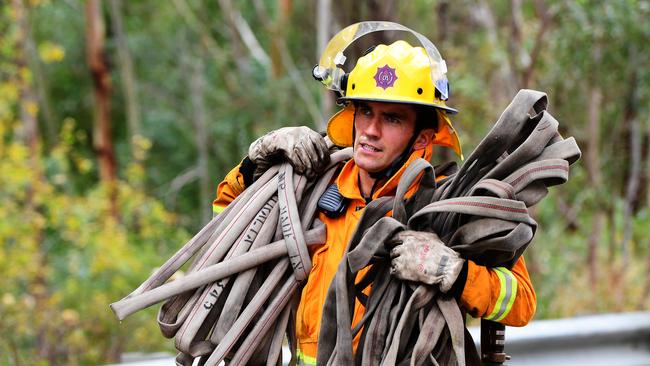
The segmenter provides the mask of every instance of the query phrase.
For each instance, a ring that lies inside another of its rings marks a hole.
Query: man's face
[[[405,104],[377,102],[359,102],[356,108],[355,121],[356,134],[354,144],[354,161],[361,169],[371,173],[380,171],[388,167],[406,148],[414,132],[417,113],[415,107]]]

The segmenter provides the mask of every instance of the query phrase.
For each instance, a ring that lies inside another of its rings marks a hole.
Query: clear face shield
[[[428,55],[430,63],[431,78],[435,83],[436,88],[440,93],[440,97],[443,101],[447,100],[449,96],[448,85],[446,75],[447,70],[446,63],[433,43],[420,33],[414,31],[409,28],[397,23],[385,21],[369,21],[365,22],[361,22],[348,26],[335,35],[330,41],[323,52],[318,65],[313,68],[313,77],[320,81],[329,89],[336,91],[341,95],[345,95],[345,90],[342,90],[341,81],[346,72],[341,68],[347,59],[343,52],[358,39],[370,33],[384,31],[402,31],[410,33],[415,36]]]

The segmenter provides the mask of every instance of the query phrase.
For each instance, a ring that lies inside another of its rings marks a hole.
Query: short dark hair
[[[436,109],[432,107],[422,106],[416,106],[416,120],[415,126],[417,132],[427,128],[433,128],[436,133],[439,127],[439,120],[438,113]]]

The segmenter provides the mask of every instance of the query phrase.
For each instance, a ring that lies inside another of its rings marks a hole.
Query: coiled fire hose
[[[546,95],[537,91],[521,90],[491,130],[457,173],[448,168],[438,173],[449,176],[436,185],[433,168],[422,159],[413,162],[404,173],[395,196],[377,199],[367,206],[329,289],[324,309],[317,359],[319,365],[392,365],[396,364],[427,365],[465,364],[464,344],[467,340],[462,315],[454,298],[438,293],[434,287],[403,282],[389,276],[390,257],[384,243],[396,232],[405,228],[436,232],[445,243],[466,258],[487,266],[512,266],[532,239],[537,226],[526,210],[545,196],[548,186],[564,183],[568,178],[569,165],[579,158],[580,152],[573,138],[563,139],[557,131],[558,122],[546,111]],[[341,163],[351,157],[350,148],[332,153],[330,168],[314,182],[293,174],[290,164],[272,167],[197,234],[136,290],[111,306],[119,319],[166,299],[158,314],[158,320],[163,336],[175,338],[178,365],[189,365],[198,356],[202,365],[216,365],[227,358],[230,365],[259,364],[276,365],[280,357],[282,341],[286,331],[292,344],[293,321],[291,317],[300,283],[308,276],[311,264],[306,245],[322,243],[325,239],[324,225],[315,219],[317,203]],[[365,304],[365,316],[353,329],[351,322],[355,298]],[[181,266],[196,255],[187,275],[169,283],[165,283]],[[404,193],[420,178],[420,190],[408,200],[404,200]],[[363,332],[356,354],[352,351],[352,340],[357,332]],[[356,273],[369,265],[373,265],[361,281],[356,281]],[[371,283],[372,290],[367,297],[361,292]]]
[[[537,224],[530,216],[527,208],[539,202],[547,193],[547,187],[564,183],[568,180],[569,166],[579,159],[580,151],[573,138],[563,139],[558,132],[558,122],[546,111],[547,99],[545,93],[529,90],[521,90],[500,117],[492,129],[459,170],[435,186],[433,169],[429,163],[421,159],[413,162],[404,173],[395,196],[375,200],[368,205],[340,264],[326,299],[319,341],[317,361],[319,365],[451,365],[478,364],[478,356],[474,352],[466,358],[463,346],[469,342],[460,308],[454,298],[438,292],[436,287],[399,281],[389,274],[390,259],[384,243],[398,231],[406,229],[435,232],[449,246],[466,258],[489,267],[512,266],[532,240]],[[365,304],[365,315],[353,329],[351,322],[355,298]],[[413,181],[421,174],[420,190],[407,201],[402,198]],[[360,330],[362,334],[356,354],[352,351],[352,339]],[[356,278],[357,272],[371,264],[372,268],[359,282]],[[373,287],[368,297],[361,292],[371,282]],[[392,217],[384,216],[392,209]]]
[[[159,311],[158,320],[163,336],[175,338],[175,346],[180,352],[176,360],[178,365],[190,365],[196,357],[203,356],[204,365],[217,365],[228,356],[231,365],[243,365],[249,363],[275,365],[280,356],[282,340],[289,321],[292,297],[311,269],[311,262],[307,245],[325,243],[325,226],[316,219],[318,197],[322,195],[337,169],[338,164],[351,158],[351,148],[332,153],[330,167],[316,181],[308,182],[304,177],[294,174],[291,165],[287,163],[272,167],[188,242],[148,279],[127,297],[110,305],[120,320],[132,313],[167,299]],[[181,266],[199,252],[185,277],[165,283]]]

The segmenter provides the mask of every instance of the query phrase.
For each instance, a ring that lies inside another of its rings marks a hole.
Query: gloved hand
[[[402,280],[421,282],[432,285],[437,284],[442,292],[446,293],[453,285],[462,269],[465,260],[461,258],[458,253],[444,244],[435,233],[407,230],[398,233],[390,240],[390,244],[397,244],[391,251],[391,274]]]
[[[305,126],[298,127],[285,127],[270,132],[259,138],[250,145],[248,155],[249,159],[257,165],[254,176],[258,176],[271,166],[276,163],[279,157],[283,156],[290,162],[296,173],[304,175],[308,178],[312,178],[323,171],[329,163],[330,156],[329,151],[324,138],[317,132]]]

